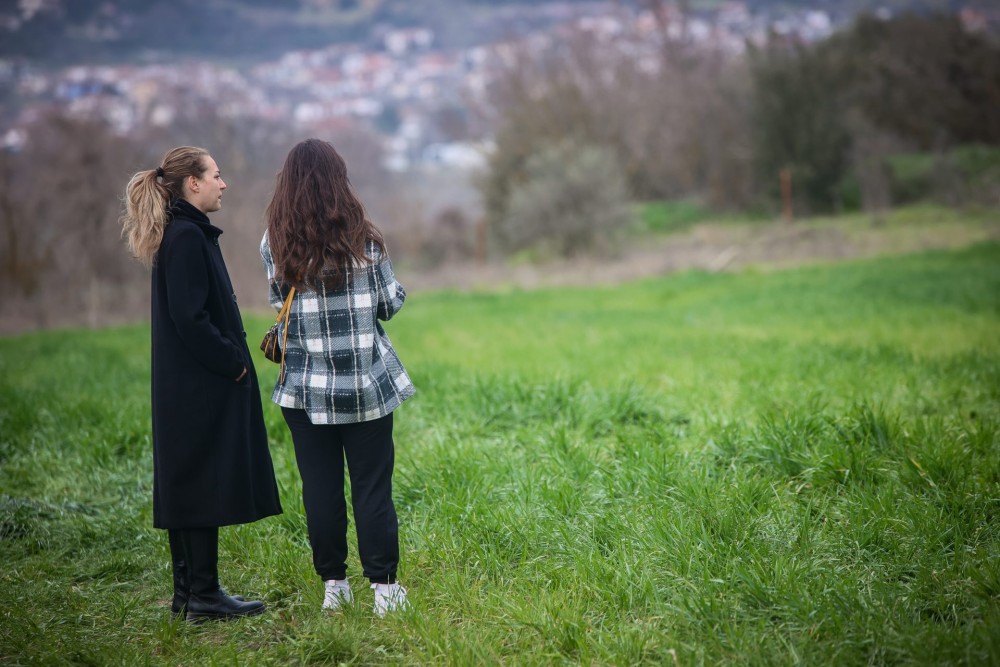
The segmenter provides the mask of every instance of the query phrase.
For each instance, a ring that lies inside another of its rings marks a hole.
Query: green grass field
[[[352,543],[350,570],[358,604],[336,614],[321,612],[322,586],[313,573],[288,430],[268,396],[278,368],[257,357],[284,515],[222,532],[222,580],[229,591],[264,597],[271,611],[252,620],[195,627],[169,617],[170,579],[166,535],[151,528],[148,327],[42,333],[0,340],[0,664],[319,664],[982,665],[1000,662],[1000,245],[995,245],[773,272],[689,273],[608,288],[414,294],[388,329],[419,390],[397,413],[395,496],[401,524],[401,581],[409,588],[414,610],[382,620],[374,616]],[[252,341],[265,330],[269,316],[247,318]]]

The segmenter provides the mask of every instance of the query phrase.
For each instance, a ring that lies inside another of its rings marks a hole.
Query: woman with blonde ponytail
[[[151,309],[152,359],[153,525],[168,531],[174,580],[173,613],[193,622],[253,615],[265,611],[264,603],[226,594],[218,582],[218,527],[247,523],[281,512],[263,417],[258,385],[234,291],[218,244],[222,230],[211,224],[207,214],[220,210],[226,185],[214,159],[204,148],[180,147],[167,152],[158,168],[137,172],[126,186],[123,234],[134,257],[152,270]]]

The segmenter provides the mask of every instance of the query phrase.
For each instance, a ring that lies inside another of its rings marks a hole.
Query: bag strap
[[[291,304],[296,290],[295,287],[291,287],[277,318],[278,323],[284,320],[283,325],[283,332],[281,366],[279,379],[279,383],[283,385],[285,372],[285,361],[287,348],[288,323],[290,314]]]

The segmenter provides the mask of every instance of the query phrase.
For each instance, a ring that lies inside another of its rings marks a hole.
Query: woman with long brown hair
[[[218,582],[218,527],[246,523],[281,512],[256,377],[234,292],[218,243],[222,230],[212,225],[206,214],[220,210],[226,185],[215,161],[206,149],[185,146],[170,150],[156,169],[137,172],[127,185],[122,229],[133,255],[152,270],[151,314],[152,362],[153,525],[168,531],[174,582],[172,611],[194,622],[253,615],[264,611],[264,603],[227,595]]]
[[[382,237],[350,185],[345,162],[330,143],[311,138],[293,147],[277,177],[275,192],[266,212],[267,226],[260,248],[270,287],[270,302],[279,311],[293,288],[284,354],[285,366],[272,394],[290,429],[303,485],[303,498],[315,569],[325,583],[324,609],[336,609],[354,599],[347,578],[347,513],[344,492],[344,459],[350,476],[359,553],[364,576],[371,582],[378,616],[406,606],[406,591],[395,581],[399,557],[397,517],[391,497],[394,459],[393,410],[415,393],[413,386],[380,322],[388,320],[402,308],[406,293],[395,279]]]

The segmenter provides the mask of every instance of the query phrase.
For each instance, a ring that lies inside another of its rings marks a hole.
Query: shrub
[[[515,252],[529,248],[568,257],[590,252],[607,252],[616,233],[631,222],[631,207],[622,171],[613,153],[609,150],[593,146],[579,146],[564,142],[543,149],[527,159],[524,169],[525,178],[511,186],[502,218],[494,222],[494,237],[505,252]]]
[[[899,203],[909,203],[930,200],[951,205],[996,203],[1000,189],[1000,147],[974,144],[958,147],[945,153],[913,153],[896,155],[889,159],[893,184],[893,200]]]

